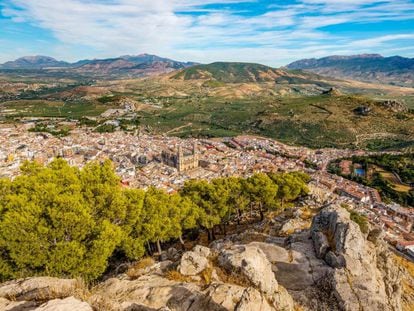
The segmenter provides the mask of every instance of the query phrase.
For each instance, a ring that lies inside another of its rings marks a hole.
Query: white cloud
[[[257,61],[275,65],[281,65],[296,58],[324,56],[329,54],[346,51],[355,52],[391,41],[391,34],[372,38],[372,36],[358,40],[344,34],[340,36],[325,30],[324,27],[346,23],[361,23],[394,20],[414,19],[414,4],[407,0],[380,1],[370,0],[302,0],[290,5],[276,4],[268,6],[267,12],[259,15],[248,15],[234,9],[204,8],[208,4],[231,4],[245,2],[257,2],[253,0],[111,0],[103,1],[81,0],[6,0],[2,11],[3,15],[11,17],[15,23],[26,22],[50,30],[62,44],[54,51],[58,57],[66,56],[78,46],[89,47],[92,55],[104,57],[145,52],[187,60],[206,62],[220,59],[225,60]],[[399,40],[413,40],[412,36],[400,35]],[[196,11],[200,14],[189,14]]]

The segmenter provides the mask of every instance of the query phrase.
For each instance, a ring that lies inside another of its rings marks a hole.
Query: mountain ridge
[[[13,70],[63,70],[83,74],[95,75],[100,76],[104,75],[113,76],[142,76],[166,73],[191,66],[197,63],[189,62],[183,62],[145,53],[137,55],[125,55],[118,57],[102,59],[94,59],[90,60],[86,59],[71,63],[57,60],[48,56],[25,56],[5,63],[0,65],[0,69]]]
[[[291,69],[298,69],[326,76],[347,79],[351,79],[365,82],[390,84],[410,87],[414,86],[414,58],[408,58],[400,56],[393,56],[387,57],[377,54],[361,54],[345,56],[336,55],[319,58],[312,58],[299,60],[287,65],[286,68]]]

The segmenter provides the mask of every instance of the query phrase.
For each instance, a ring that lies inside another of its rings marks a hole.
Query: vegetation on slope
[[[101,164],[95,162],[87,164],[83,169],[71,167],[62,159],[56,159],[45,168],[33,162],[27,162],[21,167],[22,175],[11,181],[7,179],[0,179],[0,280],[37,275],[46,275],[64,277],[82,277],[88,280],[94,280],[104,273],[109,260],[114,257],[135,260],[141,258],[145,253],[150,254],[155,244],[159,251],[164,243],[174,239],[181,239],[186,230],[197,229],[208,230],[210,238],[214,237],[216,227],[241,218],[246,211],[257,210],[263,216],[266,211],[280,208],[287,203],[307,193],[308,176],[303,173],[268,174],[260,173],[246,179],[232,177],[216,179],[210,182],[193,180],[186,183],[180,193],[172,194],[153,188],[146,190],[123,188],[113,170],[111,162],[107,161]]]
[[[366,173],[362,176],[354,174],[348,175],[342,175],[338,167],[339,159],[331,163],[329,167],[330,171],[343,176],[377,189],[385,201],[391,200],[404,205],[414,206],[414,154],[404,154],[400,155],[382,154],[383,155],[361,156],[355,156],[349,159],[353,162],[361,165]]]

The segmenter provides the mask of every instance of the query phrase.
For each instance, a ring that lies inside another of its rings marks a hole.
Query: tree
[[[112,171],[108,170],[108,164],[92,164],[81,171],[68,165],[64,160],[56,159],[45,168],[30,162],[22,166],[22,175],[11,182],[0,182],[1,187],[5,189],[0,205],[0,251],[1,255],[0,274],[2,279],[42,274],[71,277],[82,276],[88,280],[94,279],[102,274],[106,268],[108,259],[121,240],[123,230],[115,223],[123,215],[118,216],[121,190]],[[84,182],[87,176],[94,179],[94,183]]]
[[[275,201],[278,190],[278,186],[271,180],[267,174],[261,173],[257,173],[247,179],[244,184],[244,188],[249,198],[251,204],[259,209],[260,219],[263,220],[264,216],[265,209],[270,209],[276,206]]]
[[[299,196],[307,194],[309,190],[306,184],[309,180],[309,176],[301,172],[293,172],[289,173],[284,173],[280,174],[270,173],[269,176],[274,183],[278,186],[277,198],[280,202],[281,207],[284,208],[284,203],[296,200]]]
[[[180,193],[184,197],[188,198],[199,207],[199,222],[202,227],[206,229],[210,240],[214,239],[214,226],[220,224],[222,218],[225,213],[225,206],[223,203],[224,200],[222,196],[223,192],[220,186],[214,185],[204,180],[197,181],[193,180],[186,182]]]

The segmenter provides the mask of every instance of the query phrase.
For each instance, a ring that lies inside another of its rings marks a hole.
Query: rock
[[[275,310],[267,301],[265,297],[260,292],[253,288],[246,288],[236,285],[231,284],[213,283],[203,293],[205,296],[198,299],[193,303],[188,311],[211,310],[217,310],[222,311],[226,310],[249,311],[270,311]]]
[[[332,205],[323,209],[319,214],[314,217],[311,229],[311,234],[314,245],[318,245],[317,238],[322,233],[329,242],[330,249],[323,258],[327,264],[335,269],[329,272],[325,277],[320,279],[321,288],[328,288],[327,293],[336,300],[338,305],[344,310],[401,310],[401,289],[399,273],[386,246],[382,247],[379,231],[370,232],[369,238],[374,244],[367,240],[356,223],[351,220],[349,212],[337,205]],[[318,254],[317,247],[314,255]]]
[[[377,245],[379,241],[381,241],[383,238],[383,231],[381,229],[377,228],[375,228],[368,233],[368,238],[367,236],[368,241],[369,241]]]
[[[220,265],[228,271],[234,274],[239,274],[247,279],[252,285],[257,287],[262,293],[271,294],[278,290],[278,285],[271,268],[271,265],[266,256],[260,249],[254,246],[242,245],[235,245],[229,249],[221,252],[218,259]]]
[[[310,222],[299,218],[293,218],[288,220],[282,225],[282,226],[279,231],[279,235],[280,235],[284,236],[289,235],[301,230],[308,229],[310,225]]]
[[[169,280],[160,276],[154,275],[148,275],[132,281],[128,280],[121,280],[114,278],[107,280],[95,288],[95,300],[99,300],[100,297],[104,297],[106,300],[118,302],[122,310],[135,310],[134,308],[138,306],[149,308],[157,310],[161,308],[168,307],[172,310],[187,310],[194,300],[202,294],[199,287],[195,284],[191,283],[185,283]]]
[[[176,249],[172,247],[168,249],[166,253],[167,259],[172,261],[176,261],[180,259],[180,252]]]
[[[80,311],[93,311],[92,307],[87,303],[79,300],[73,297],[67,297],[69,298],[61,299],[57,299],[51,300],[34,310],[37,311],[75,311],[73,310]]]
[[[326,263],[331,267],[333,268],[337,268],[339,269],[345,267],[345,260],[342,254],[337,256],[334,252],[330,251],[326,254],[325,259]]]
[[[33,301],[39,300],[43,301],[58,298],[65,298],[71,295],[75,291],[79,284],[77,280],[73,279],[61,279],[49,277],[36,277],[34,278],[30,278],[17,280],[4,283],[0,285],[0,297],[20,301]]]
[[[192,251],[189,251],[184,253],[181,259],[179,270],[180,273],[186,276],[194,276],[200,273],[205,269],[207,268],[209,263],[208,262],[207,258],[201,255],[200,253]]]
[[[0,310],[5,311],[31,311],[35,309],[37,305],[35,302],[31,301],[11,301],[7,299],[4,298],[0,298]]]
[[[200,246],[201,245],[197,245],[193,248],[193,252],[197,253],[202,256],[206,258],[210,257],[211,251],[208,247]]]
[[[317,231],[312,231],[312,238],[315,251],[317,259],[318,258],[324,258],[330,248],[327,237],[321,232]]]
[[[293,310],[293,302],[292,298],[283,287],[278,285],[272,270],[272,266],[265,254],[259,247],[252,245],[233,245],[235,246],[221,252],[218,258],[218,264],[234,276],[241,278],[241,282],[246,282],[258,289],[263,294],[272,302],[275,308],[280,309]]]

